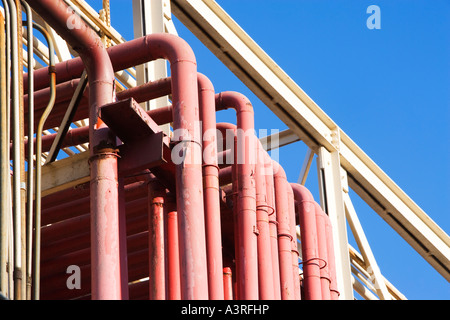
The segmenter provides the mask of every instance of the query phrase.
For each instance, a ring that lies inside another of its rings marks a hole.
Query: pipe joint
[[[103,159],[111,157],[120,158],[120,156],[117,149],[105,148],[103,149],[97,149],[97,151],[88,159],[88,163],[90,164],[94,161],[96,160]]]
[[[289,238],[290,241],[294,240],[293,239],[292,235],[288,233],[280,233],[279,231],[278,236],[278,238],[280,238],[284,237]]]

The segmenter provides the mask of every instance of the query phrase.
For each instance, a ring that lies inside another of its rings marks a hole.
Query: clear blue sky
[[[279,1],[271,0],[219,0],[218,2],[230,15],[329,116],[448,234],[450,230],[450,171],[449,132],[450,108],[450,2],[445,0],[283,0]],[[450,284],[441,276],[353,192],[351,197],[383,275],[409,299],[450,299]],[[174,17],[177,32],[192,46],[198,60],[198,70],[211,78],[217,92],[227,90],[238,91],[248,96],[256,109],[256,129],[284,129],[288,128]],[[292,182],[297,180],[306,149],[302,141],[280,149],[280,161]],[[113,0],[111,4],[113,26],[128,40],[133,38],[131,1]],[[378,5],[381,10],[381,30],[369,30],[366,25],[368,5]],[[318,199],[315,162],[306,185]],[[225,112],[218,116],[218,121],[230,121],[233,117]],[[89,0],[95,9],[100,9],[101,0]],[[350,243],[356,248],[352,238]]]

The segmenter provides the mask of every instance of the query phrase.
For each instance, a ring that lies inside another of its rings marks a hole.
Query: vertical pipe
[[[168,278],[168,300],[181,300],[180,270],[179,257],[178,234],[178,227],[176,207],[176,203],[169,203],[167,213],[167,262],[168,266],[167,270]]]
[[[28,0],[29,5],[38,13],[46,18],[46,22],[56,30],[79,54],[84,64],[88,74],[90,93],[89,100],[90,104],[89,121],[90,129],[91,199],[91,249],[92,299],[121,299],[120,260],[118,198],[117,153],[114,149],[116,144],[109,136],[109,131],[98,117],[98,108],[113,101],[114,93],[114,74],[110,59],[98,35],[82,21],[80,17],[62,1],[46,0]]]
[[[273,161],[274,182],[275,192],[275,201],[277,212],[276,218],[278,223],[278,229],[277,227],[278,237],[279,259],[281,294],[281,299],[286,300],[292,300],[295,298],[294,291],[294,281],[292,269],[292,261],[291,246],[292,238],[290,231],[289,211],[287,187],[289,187],[285,173],[282,167],[277,162]]]
[[[224,296],[224,300],[233,300],[233,292],[232,273],[231,268],[227,267],[223,268],[223,282]]]
[[[296,215],[295,210],[295,202],[293,190],[290,184],[288,182],[286,186],[287,190],[288,199],[289,225],[289,229],[291,237],[291,249],[292,273],[294,284],[294,294],[295,300],[299,300],[303,297],[301,293],[300,279],[299,270],[299,255],[297,247],[297,238],[295,230]]]
[[[120,261],[121,276],[122,300],[129,300],[128,272],[128,259],[127,249],[126,212],[125,189],[124,178],[119,176],[118,183],[118,189],[119,211],[119,231]]]
[[[322,300],[330,300],[330,282],[328,261],[327,244],[327,236],[325,224],[325,220],[323,216],[323,212],[319,204],[315,203],[315,209],[316,223],[318,243],[318,256],[320,265],[320,280],[321,284]]]
[[[9,206],[8,195],[10,178],[9,157],[9,139],[8,124],[9,120],[7,116],[8,114],[6,96],[7,89],[6,76],[6,50],[5,27],[5,20],[0,11],[0,109],[0,192],[0,274],[0,290],[5,296],[8,291],[7,257],[8,251],[8,224]],[[5,13],[8,11],[5,7]]]
[[[259,299],[264,300],[273,300],[274,298],[273,276],[272,265],[272,257],[269,226],[268,210],[265,178],[264,173],[264,154],[260,143],[256,142],[254,151],[257,156],[257,164],[255,168],[256,200],[256,220],[258,232],[257,239],[258,267]]]
[[[264,174],[266,185],[266,191],[267,203],[269,210],[269,227],[272,258],[272,264],[274,295],[274,299],[279,300],[281,299],[281,292],[280,277],[278,247],[277,222],[276,218],[277,214],[276,204],[274,198],[274,181],[272,161],[268,153],[264,151]],[[261,143],[260,143],[262,149]]]
[[[239,239],[238,216],[239,211],[238,190],[237,158],[237,134],[235,125],[228,123],[217,123],[216,126],[217,130],[221,132],[222,136],[226,143],[225,150],[230,150],[229,158],[225,157],[225,164],[231,164],[232,188],[231,196],[233,205],[232,210],[233,214],[233,218],[235,259],[235,274],[241,275],[240,270],[241,261],[239,245],[240,241]],[[236,286],[235,295],[235,299],[239,299],[240,277],[235,277],[236,281],[234,285]]]
[[[56,75],[54,67],[55,63],[55,56],[53,42],[46,30],[33,22],[33,26],[43,34],[48,43],[50,62],[49,68],[50,76],[50,98],[46,108],[39,121],[36,133],[36,167],[35,174],[36,172],[35,183],[35,238],[34,273],[35,281],[33,291],[33,298],[37,300],[40,298],[40,258],[41,236],[41,165],[42,143],[43,126],[54,105],[56,94]]]
[[[199,106],[200,116],[202,123],[202,128],[203,142],[202,146],[203,156],[203,195],[204,199],[205,215],[206,246],[207,254],[208,278],[209,299],[214,300],[223,300],[224,296],[222,273],[222,250],[221,235],[220,212],[219,175],[219,169],[217,159],[217,146],[214,87],[208,78],[202,74],[198,73]]]
[[[148,185],[148,223],[149,245],[149,300],[164,300],[166,297],[165,282],[165,263],[164,234],[164,190],[162,190],[157,181],[150,181]]]
[[[304,283],[305,300],[322,300],[320,277],[320,262],[318,259],[318,246],[315,215],[315,202],[312,195],[309,190],[302,185],[291,183],[295,199],[297,202],[301,235]]]
[[[234,92],[223,92],[216,95],[216,109],[233,108],[236,110],[237,118],[237,132],[236,136],[237,144],[235,151],[238,189],[237,200],[238,213],[237,216],[237,226],[239,230],[238,243],[239,257],[237,269],[238,275],[238,298],[244,300],[253,300],[258,299],[258,272],[257,249],[256,222],[256,194],[254,177],[256,160],[254,149],[254,115],[252,106],[249,100],[241,94]]]
[[[33,188],[34,180],[33,171],[33,164],[34,146],[32,142],[27,145],[28,156],[27,160],[28,164],[27,177],[27,199],[26,203],[27,207],[27,262],[26,267],[27,287],[26,294],[27,300],[31,300],[32,266],[32,247],[33,225],[33,205],[34,201],[33,197],[34,193]],[[33,72],[34,48],[32,42],[29,40],[27,49],[28,63],[28,74],[30,75],[28,78],[28,90],[30,94],[28,101],[28,139],[32,139],[34,132],[34,79]],[[32,11],[28,4],[24,1],[20,1],[25,8],[27,17],[27,39],[28,39],[33,39],[33,32]]]

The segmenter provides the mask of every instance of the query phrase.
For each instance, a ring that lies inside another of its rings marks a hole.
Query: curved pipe
[[[242,94],[235,92],[223,92],[216,95],[216,110],[220,110],[231,108],[236,109],[237,119],[237,143],[235,155],[237,171],[237,180],[238,188],[237,205],[238,209],[237,218],[237,224],[239,229],[238,244],[238,262],[237,271],[239,280],[238,298],[243,300],[254,299],[258,299],[258,272],[256,224],[256,191],[254,178],[256,161],[254,152],[250,152],[254,149],[254,117],[253,108],[249,100]]]
[[[293,183],[291,185],[298,208],[299,220],[301,233],[302,255],[303,262],[304,292],[306,300],[322,300],[320,278],[320,262],[318,258],[316,226],[315,211],[315,202],[312,195],[308,189],[302,185]]]
[[[202,128],[203,142],[202,146],[203,156],[203,186],[204,195],[206,243],[208,274],[209,299],[213,300],[223,300],[224,296],[222,268],[222,245],[221,234],[220,209],[219,170],[217,156],[217,143],[215,105],[215,94],[213,85],[205,75],[198,73],[198,80],[199,102],[200,118],[202,122]]]
[[[280,278],[281,288],[281,299],[286,300],[292,300],[295,298],[294,291],[294,282],[292,268],[291,242],[292,240],[289,214],[290,214],[288,202],[288,195],[285,188],[289,187],[286,175],[284,170],[279,163],[272,159],[274,176],[275,198],[275,202],[277,210],[277,217],[276,215],[277,222],[279,257]]]

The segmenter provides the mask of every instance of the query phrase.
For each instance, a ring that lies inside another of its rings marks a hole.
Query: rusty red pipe
[[[167,267],[168,279],[167,298],[170,300],[181,300],[180,268],[179,259],[178,234],[178,227],[176,207],[176,203],[169,203],[169,206],[167,214]]]
[[[208,276],[209,299],[213,300],[223,300],[224,296],[222,268],[222,246],[221,235],[220,212],[219,173],[217,154],[216,112],[214,87],[210,81],[205,75],[198,73],[199,106],[200,112],[200,118],[202,122],[202,130],[203,142],[202,146],[203,156],[203,174],[205,219],[206,241]]]
[[[294,282],[292,268],[291,243],[292,239],[289,214],[291,213],[289,210],[287,187],[289,187],[286,175],[284,170],[279,163],[273,160],[274,185],[275,191],[275,201],[277,212],[276,218],[278,223],[277,227],[278,237],[279,259],[281,293],[281,299],[286,300],[291,300],[295,299],[294,288]]]
[[[235,155],[237,162],[237,170],[238,194],[237,199],[238,205],[237,223],[239,230],[238,243],[239,257],[237,269],[239,281],[238,297],[243,300],[252,299],[258,299],[259,294],[258,289],[258,271],[257,248],[256,223],[256,197],[255,182],[253,176],[255,172],[255,162],[254,145],[254,117],[253,108],[250,102],[244,95],[234,92],[223,92],[216,95],[216,110],[231,108],[236,109],[237,119],[237,145]]]
[[[78,52],[88,75],[90,90],[89,98],[91,107],[89,113],[90,128],[91,182],[92,242],[91,249],[92,269],[92,299],[121,299],[122,293],[120,275],[120,254],[119,235],[117,157],[109,140],[107,128],[101,128],[101,122],[98,122],[98,111],[100,107],[113,101],[114,93],[114,72],[108,55],[99,36],[83,22],[81,18],[62,1],[46,0],[29,0],[29,5],[40,15],[46,18],[46,22],[68,42],[74,50]],[[68,28],[67,21],[75,22],[77,27],[72,29]]]
[[[280,281],[279,258],[279,254],[277,228],[277,220],[276,222],[277,211],[274,196],[274,174],[273,169],[272,160],[267,152],[263,148],[261,142],[259,142],[260,146],[263,151],[264,159],[264,165],[266,184],[267,203],[269,210],[269,226],[270,238],[272,257],[272,265],[274,293],[274,298],[278,300],[281,299],[281,285]]]
[[[272,252],[269,225],[269,207],[267,201],[267,194],[265,174],[264,157],[262,147],[259,141],[255,141],[255,152],[257,156],[257,164],[255,168],[256,201],[256,214],[257,236],[258,269],[259,289],[259,298],[262,300],[272,300],[275,298],[274,291],[274,286],[272,262]]]
[[[293,183],[291,185],[298,208],[299,222],[301,233],[302,256],[303,264],[303,278],[305,297],[306,300],[322,300],[320,277],[320,261],[318,258],[318,246],[316,229],[315,208],[315,202],[312,195],[308,189],[302,185]]]
[[[166,298],[165,277],[165,255],[164,232],[164,200],[165,191],[159,186],[157,181],[150,181],[148,185],[148,207],[149,213],[148,217],[149,249],[149,300],[163,300]]]
[[[223,268],[223,280],[224,296],[224,300],[233,300],[233,289],[232,276],[232,272],[230,267],[227,267]]]

